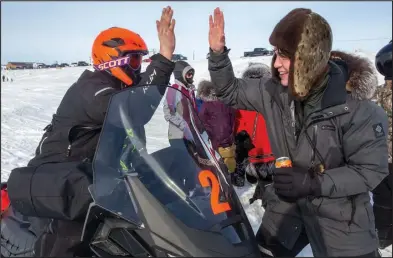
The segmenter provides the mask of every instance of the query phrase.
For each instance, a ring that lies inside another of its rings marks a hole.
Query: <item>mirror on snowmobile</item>
[[[254,234],[234,189],[230,183],[229,176],[225,166],[216,151],[212,149],[210,140],[196,112],[191,100],[183,92],[166,85],[147,85],[127,89],[115,94],[111,99],[106,118],[102,129],[93,164],[94,176],[94,200],[97,205],[135,226],[145,244],[169,251],[175,256],[259,256]]]

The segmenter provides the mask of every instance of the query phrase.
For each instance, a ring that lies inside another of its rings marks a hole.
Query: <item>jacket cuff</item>
[[[217,54],[219,53],[214,53],[212,49],[210,47],[209,50],[209,55],[210,53],[209,60],[210,60],[214,63],[217,63],[222,61],[228,58],[228,54],[230,50],[225,45],[223,53]]]
[[[173,62],[170,60],[169,60],[165,57],[159,53],[156,54],[152,56],[151,55],[151,60],[153,61],[157,61],[164,65],[164,66],[169,68],[167,69],[173,70],[175,67],[175,62]]]

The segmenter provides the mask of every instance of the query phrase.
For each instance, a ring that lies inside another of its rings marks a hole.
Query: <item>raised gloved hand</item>
[[[319,197],[321,194],[321,186],[317,175],[313,176],[310,173],[307,169],[296,167],[291,167],[287,168],[277,168],[274,170],[273,185],[275,189],[276,194],[284,200],[289,202],[293,202],[299,199],[310,195],[312,196]]]

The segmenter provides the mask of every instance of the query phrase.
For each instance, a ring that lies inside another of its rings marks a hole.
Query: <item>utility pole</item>
[[[195,50],[193,50],[193,60],[195,60]]]

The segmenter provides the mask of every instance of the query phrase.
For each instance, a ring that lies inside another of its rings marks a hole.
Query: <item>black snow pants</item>
[[[392,244],[392,215],[392,184],[393,178],[392,163],[389,163],[389,174],[373,191],[373,199],[374,203],[373,208],[375,219],[376,228],[378,232],[379,244],[380,248],[385,248]]]

